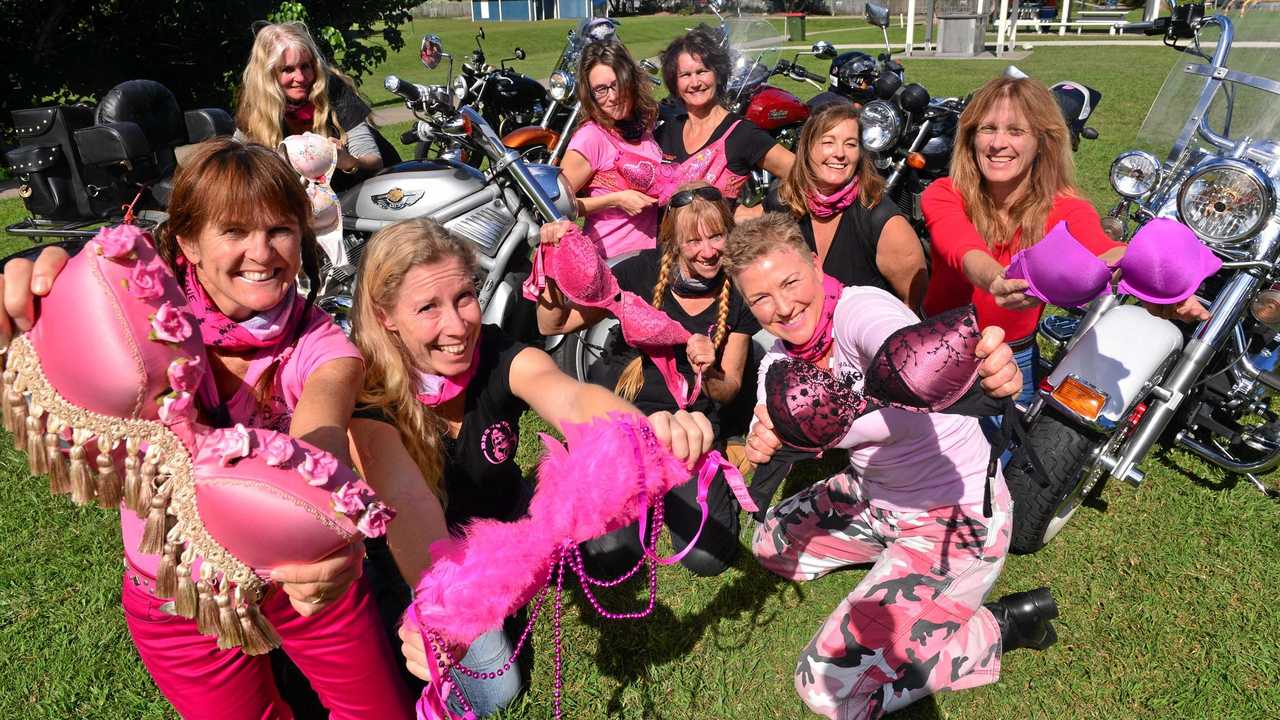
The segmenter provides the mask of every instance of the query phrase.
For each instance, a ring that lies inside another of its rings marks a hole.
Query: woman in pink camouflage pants
[[[812,712],[842,720],[876,718],[940,690],[976,687],[998,679],[1002,652],[1018,647],[1046,648],[1057,638],[1049,621],[1058,611],[1047,588],[1015,594],[984,606],[983,601],[999,576],[1008,547],[1011,521],[1009,494],[998,471],[991,482],[989,512],[983,512],[990,448],[974,418],[885,408],[856,418],[836,446],[849,450],[850,468],[769,508],[754,537],[753,550],[763,566],[785,578],[804,582],[851,565],[875,563],[869,572],[831,614],[799,657],[795,677],[797,691]],[[740,224],[726,244],[725,254],[734,279],[760,324],[781,339],[762,363],[758,416],[748,440],[748,458],[764,464],[783,446],[765,407],[764,380],[770,364],[788,356],[812,363],[859,392],[871,357],[894,331],[917,322],[917,318],[894,296],[871,287],[842,287],[824,278],[793,221],[774,214]],[[978,346],[983,391],[996,398],[1015,394],[1022,382],[998,328],[987,330]]]

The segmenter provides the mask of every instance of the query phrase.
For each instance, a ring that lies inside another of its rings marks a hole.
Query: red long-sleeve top
[[[1018,340],[1034,334],[1043,305],[1021,310],[1010,310],[999,307],[988,291],[974,286],[963,272],[962,259],[970,250],[977,250],[992,256],[1002,267],[1007,267],[1017,249],[1021,231],[1017,229],[1010,243],[991,249],[968,217],[962,196],[953,188],[950,177],[932,182],[923,194],[921,204],[931,242],[931,275],[924,303],[925,312],[931,315],[971,303],[975,305],[981,327],[998,326],[1005,330],[1007,340]],[[1098,214],[1090,203],[1078,197],[1058,196],[1045,223],[1045,232],[1065,220],[1072,235],[1093,254],[1101,255],[1119,245],[1103,232]]]

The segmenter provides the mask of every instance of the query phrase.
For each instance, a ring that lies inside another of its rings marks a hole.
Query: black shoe
[[[983,605],[992,612],[1000,628],[1003,652],[1019,648],[1046,649],[1057,641],[1056,631],[1050,621],[1059,615],[1058,607],[1048,588],[1042,587],[1034,590],[1009,594],[994,602]]]

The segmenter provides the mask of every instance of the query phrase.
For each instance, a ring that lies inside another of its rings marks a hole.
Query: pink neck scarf
[[[310,125],[314,122],[315,106],[310,100],[297,105],[294,105],[286,103],[285,113],[284,114],[287,122],[293,125]]]
[[[818,192],[806,192],[806,204],[812,216],[821,219],[825,219],[841,212],[851,205],[858,195],[859,179],[855,177],[851,182],[831,195],[824,195]]]
[[[478,345],[472,357],[472,361],[466,371],[454,376],[446,376],[418,371],[417,398],[424,404],[430,407],[437,407],[460,395],[467,387],[476,373],[479,351]]]
[[[194,265],[180,260],[181,265],[185,266],[184,291],[189,302],[189,308],[199,321],[201,334],[206,346],[230,353],[272,347],[287,340],[286,330],[296,321],[301,323],[303,314],[301,307],[306,301],[294,292],[290,292],[277,306],[257,314],[242,322],[236,322],[221,312],[210,298],[198,279]]]
[[[833,324],[834,313],[843,287],[839,281],[829,275],[823,274],[823,304],[820,317],[811,337],[804,344],[794,345],[784,341],[784,348],[789,356],[811,363],[816,363],[824,357],[834,341]]]

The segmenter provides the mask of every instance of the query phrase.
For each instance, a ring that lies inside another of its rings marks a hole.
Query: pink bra
[[[1221,262],[1188,227],[1172,219],[1157,218],[1144,225],[1133,237],[1123,257],[1111,267],[1095,256],[1072,236],[1065,221],[1059,222],[1040,242],[1015,254],[1004,276],[1009,279],[1024,279],[1029,283],[1027,294],[1048,303],[1064,307],[1079,307],[1110,291],[1112,268],[1121,269],[1118,291],[1155,304],[1175,304],[1190,297],[1204,280],[1221,268]]]
[[[691,333],[681,325],[634,293],[621,290],[616,278],[604,261],[599,247],[575,226],[559,240],[558,245],[540,245],[534,256],[533,270],[522,288],[525,297],[536,302],[545,288],[547,278],[554,279],[567,298],[579,306],[604,308],[619,320],[626,343],[646,353],[658,368],[671,393],[681,408],[686,408],[700,393],[701,375],[697,376],[692,390],[676,367],[673,347],[687,343]]]
[[[714,142],[706,146],[679,163],[660,163],[631,149],[612,133],[604,133],[618,153],[613,168],[596,172],[588,183],[588,187],[605,189],[611,191],[636,190],[656,198],[665,206],[681,185],[697,180],[702,180],[720,189],[724,197],[735,197],[747,177],[728,171],[728,160],[725,145],[727,139],[741,121],[737,121]]]

